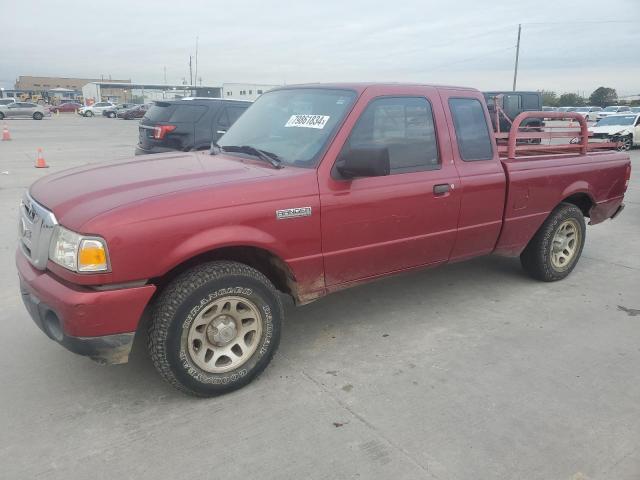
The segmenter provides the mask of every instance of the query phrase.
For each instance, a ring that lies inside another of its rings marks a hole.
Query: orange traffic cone
[[[38,148],[37,159],[36,158],[35,168],[49,168],[49,165],[47,165],[42,153],[42,148]]]
[[[10,141],[11,139],[10,133],[6,124],[3,126],[2,137],[2,141]]]

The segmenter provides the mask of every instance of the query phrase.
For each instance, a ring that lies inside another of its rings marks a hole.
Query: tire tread
[[[263,284],[274,297],[281,314],[283,310],[282,303],[277,291],[269,279],[257,270],[245,264],[229,261],[215,261],[197,266],[181,274],[164,289],[153,304],[152,311],[152,320],[149,325],[148,336],[148,350],[153,364],[164,380],[177,389],[188,394],[201,397],[207,397],[212,395],[195,391],[181,383],[171,369],[167,355],[166,340],[168,336],[169,327],[177,310],[183,302],[196,290],[212,280],[222,278],[229,275],[237,275],[249,277]],[[269,352],[265,366],[268,364],[278,347],[279,342],[275,341],[273,347]],[[260,370],[253,375],[249,374],[245,378],[245,384],[259,374]]]

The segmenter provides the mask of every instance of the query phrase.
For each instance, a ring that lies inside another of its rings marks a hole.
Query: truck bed
[[[521,156],[511,159],[501,159],[507,180],[507,190],[504,213],[503,227],[496,248],[496,253],[506,255],[518,255],[543,222],[553,208],[558,204],[558,200],[564,200],[570,197],[578,202],[586,216],[590,218],[590,224],[600,223],[614,215],[621,205],[626,187],[625,180],[627,171],[630,167],[630,162],[627,154],[616,151],[596,151],[585,154],[545,154]]]

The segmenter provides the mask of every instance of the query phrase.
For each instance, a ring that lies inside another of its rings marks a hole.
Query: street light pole
[[[519,56],[520,45],[521,31],[521,24],[518,25],[517,44],[516,49],[515,66],[514,70],[513,87],[513,91],[517,90],[516,89],[517,81],[518,66]]]

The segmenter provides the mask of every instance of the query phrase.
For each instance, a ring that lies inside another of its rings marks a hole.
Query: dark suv
[[[483,92],[491,117],[492,122],[496,129],[495,106],[495,97],[502,94],[502,109],[512,122],[517,115],[525,111],[542,111],[542,93],[533,91],[492,91],[490,92]],[[525,120],[521,125],[532,131],[541,130],[544,125],[542,119],[531,118]],[[510,121],[501,116],[500,119],[500,130],[503,132],[509,132],[511,125]]]
[[[171,101],[156,101],[140,121],[139,132],[139,142],[135,150],[135,155],[166,152],[176,150],[184,151],[208,149],[213,141],[217,141],[251,104],[252,102],[221,99],[194,98]]]

